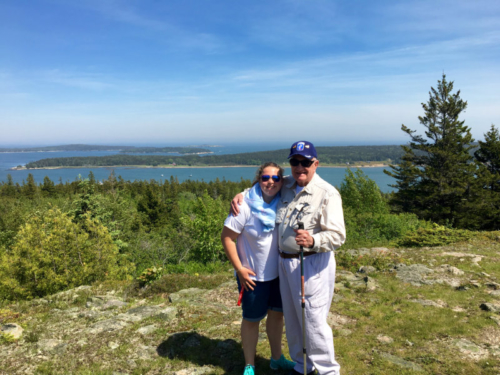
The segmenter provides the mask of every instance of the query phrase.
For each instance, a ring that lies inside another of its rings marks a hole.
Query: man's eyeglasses
[[[311,166],[314,162],[314,161],[306,159],[300,160],[293,158],[289,160],[291,166],[295,167],[299,165],[299,164],[303,167],[307,168]]]
[[[281,179],[281,177],[277,175],[269,176],[271,175],[261,175],[261,179],[263,182],[267,182],[271,177],[274,182],[279,182]]]

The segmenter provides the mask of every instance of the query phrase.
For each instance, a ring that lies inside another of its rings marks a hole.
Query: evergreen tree
[[[488,171],[491,175],[491,180],[488,188],[499,193],[500,189],[500,135],[498,130],[492,124],[489,132],[485,133],[485,141],[479,141],[479,148],[474,154],[476,158]]]
[[[429,219],[438,223],[459,226],[471,225],[467,220],[469,204],[474,194],[476,185],[475,175],[476,165],[470,153],[473,140],[470,130],[459,118],[460,114],[466,109],[468,103],[460,98],[460,90],[453,94],[453,82],[448,82],[443,73],[442,80],[438,81],[437,89],[431,87],[430,96],[427,103],[421,103],[425,114],[419,117],[420,123],[426,128],[425,136],[415,135],[416,131],[402,125],[402,130],[410,136],[411,140],[408,145],[402,146],[404,153],[400,163],[396,165],[391,165],[392,171],[384,171],[394,178],[398,181],[392,186],[398,189],[391,202],[397,210],[412,212],[424,219]]]
[[[27,179],[27,183],[23,185],[23,193],[26,197],[30,199],[34,199],[36,195],[37,191],[37,186],[34,179],[33,175],[30,172]]]
[[[41,190],[44,196],[48,196],[51,197],[56,195],[56,191],[54,183],[52,182],[48,176],[45,176],[43,181],[43,185],[41,186]]]
[[[480,229],[495,230],[500,229],[500,136],[499,131],[492,125],[490,131],[485,134],[485,141],[479,141],[479,148],[475,151],[474,155],[479,164],[476,177],[479,187],[475,210],[481,219]]]

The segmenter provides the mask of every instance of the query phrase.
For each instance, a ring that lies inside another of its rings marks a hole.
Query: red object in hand
[[[240,292],[237,304],[238,307],[239,305],[240,307],[241,303],[243,297],[244,289],[245,291],[244,287],[242,287]]]

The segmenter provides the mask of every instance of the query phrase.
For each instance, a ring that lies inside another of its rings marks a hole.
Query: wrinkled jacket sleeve
[[[311,236],[314,238],[314,245],[312,250],[318,252],[326,252],[335,250],[345,242],[346,236],[342,204],[341,197],[337,190],[335,190],[326,195],[322,203],[320,219],[321,230]]]

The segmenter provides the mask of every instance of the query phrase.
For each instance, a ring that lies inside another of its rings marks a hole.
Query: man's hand
[[[293,229],[296,234],[295,240],[296,240],[297,245],[302,246],[305,248],[312,248],[314,245],[314,238],[310,235],[308,231],[303,229]]]
[[[231,202],[231,204],[230,213],[234,216],[238,216],[239,212],[239,207],[243,201],[244,199],[244,195],[241,193],[240,193],[236,195]]]
[[[255,286],[256,285],[254,280],[250,278],[250,275],[255,276],[256,274],[251,270],[244,267],[237,272],[237,273],[241,286],[245,288],[246,291],[251,290],[253,290]]]

